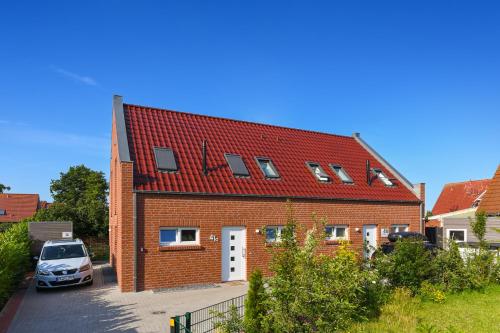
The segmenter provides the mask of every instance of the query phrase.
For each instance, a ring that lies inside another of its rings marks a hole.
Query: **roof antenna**
[[[370,167],[370,161],[368,160],[366,160],[366,177],[367,183],[370,187],[371,186],[371,182]]]
[[[205,176],[209,173],[207,171],[206,154],[206,140],[203,140],[202,145],[202,171]]]

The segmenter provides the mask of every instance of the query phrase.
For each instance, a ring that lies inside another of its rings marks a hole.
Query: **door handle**
[[[246,248],[243,248],[242,251],[242,257],[245,258],[246,256]]]

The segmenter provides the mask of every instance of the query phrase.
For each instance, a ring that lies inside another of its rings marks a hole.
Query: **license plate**
[[[63,277],[59,277],[58,276],[57,281],[65,281],[72,280],[73,278],[73,276],[61,276]]]

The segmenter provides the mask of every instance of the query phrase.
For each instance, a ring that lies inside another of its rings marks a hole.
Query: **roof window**
[[[339,165],[330,164],[330,166],[331,168],[343,183],[353,183],[353,182],[352,178],[351,178],[343,167]]]
[[[250,175],[247,168],[243,160],[240,155],[234,154],[230,154],[226,153],[225,156],[227,162],[234,176],[246,177]]]
[[[373,172],[384,185],[389,186],[393,186],[394,184],[385,174],[382,170],[378,169],[372,169]]]
[[[256,159],[258,163],[259,166],[264,174],[266,178],[279,178],[279,175],[271,160],[269,158],[257,157]]]
[[[306,164],[313,174],[319,181],[324,182],[329,182],[330,180],[330,176],[327,174],[326,173],[320,165],[319,163],[311,162],[306,162]]]
[[[174,154],[171,148],[166,148],[154,147],[154,151],[157,168],[160,171],[176,171],[179,169],[178,168]]]

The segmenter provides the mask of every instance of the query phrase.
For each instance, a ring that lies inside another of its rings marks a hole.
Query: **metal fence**
[[[215,324],[221,321],[229,312],[232,306],[235,306],[240,317],[242,317],[244,313],[244,303],[246,295],[242,295],[219,303],[178,316],[172,317],[170,321],[171,333],[208,333],[215,332]]]

